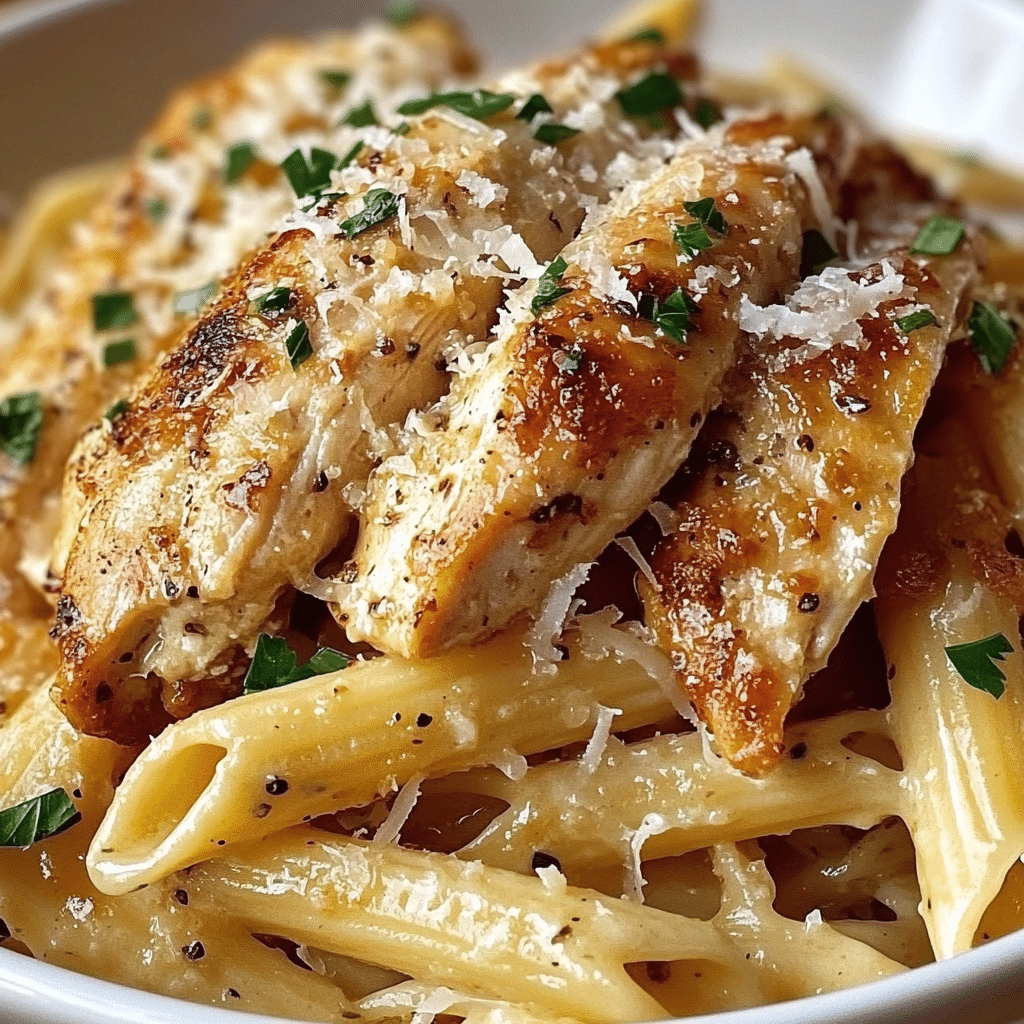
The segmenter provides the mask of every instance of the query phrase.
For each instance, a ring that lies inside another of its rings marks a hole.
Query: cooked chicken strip
[[[514,76],[515,84],[544,94],[558,117],[579,120],[584,132],[557,148],[534,138],[535,126],[509,109],[482,122],[440,106],[417,118],[406,135],[378,131],[377,143],[333,179],[345,193],[290,216],[290,227],[238,271],[212,308],[145,382],[124,413],[87,434],[69,468],[65,497],[69,507],[62,536],[69,552],[55,631],[63,657],[55,695],[75,725],[90,733],[126,741],[238,691],[244,656],[288,585],[317,587],[314,569],[346,535],[351,508],[385,439],[380,429],[405,419],[409,410],[434,403],[446,385],[441,352],[487,337],[506,279],[535,275],[578,229],[586,207],[606,198],[612,178],[602,173],[613,159],[660,164],[670,144],[627,118],[613,94],[656,64],[689,75],[693,61],[646,43],[597,49],[579,59]]]
[[[262,244],[275,223],[293,204],[293,191],[277,164],[298,146],[337,144],[347,150],[359,135],[354,127],[330,128],[353,103],[368,95],[398,99],[437,85],[474,64],[462,39],[447,22],[433,18],[413,20],[402,31],[373,26],[355,35],[332,37],[313,43],[277,42],[261,48],[226,72],[180,92],[139,145],[129,165],[80,232],[50,286],[28,307],[22,332],[0,363],[1,396],[35,394],[44,418],[33,458],[27,467],[0,451],[0,575],[15,584],[20,570],[38,586],[44,586],[52,541],[58,525],[60,482],[67,459],[84,429],[110,407],[179,333],[179,325],[204,298],[175,295],[210,284],[234,269],[245,253]],[[94,330],[92,297],[121,292],[132,297],[113,329]],[[239,144],[253,146],[251,164],[236,163],[232,181],[227,180],[228,151]],[[330,86],[318,77],[324,69],[351,71],[352,79],[344,90]],[[115,347],[128,338],[134,345]]]
[[[728,382],[723,407],[708,425],[677,508],[681,521],[650,558],[652,578],[639,581],[647,619],[675,663],[678,681],[714,734],[720,751],[737,767],[757,775],[770,770],[783,755],[782,722],[809,675],[821,668],[859,604],[872,596],[872,580],[882,545],[896,527],[902,477],[913,459],[912,438],[950,337],[965,317],[964,304],[978,271],[979,243],[971,232],[950,256],[909,255],[908,249],[934,205],[889,205],[874,208],[875,224],[861,216],[861,230],[876,240],[857,270],[829,268],[805,281],[786,306],[763,311],[746,302],[739,323],[757,336]],[[932,313],[916,326],[903,318],[925,308]]]
[[[773,116],[687,143],[661,172],[624,190],[561,255],[567,267],[559,282],[563,295],[536,313],[533,288],[520,295],[477,368],[458,377],[435,413],[442,426],[421,436],[411,431],[405,451],[383,463],[372,477],[348,593],[339,596],[337,615],[349,634],[406,657],[422,657],[499,629],[522,611],[538,609],[552,582],[576,564],[594,558],[620,530],[636,518],[682,462],[703,418],[719,402],[721,378],[733,361],[739,330],[736,319],[742,296],[772,302],[798,278],[802,231],[814,221],[813,196],[793,168],[815,168],[805,142],[818,154],[842,151],[844,130],[832,119],[793,121]],[[690,295],[697,303],[686,340],[675,340],[643,315],[653,299],[670,309],[673,294],[683,310]],[[683,252],[672,234],[679,225],[698,232],[702,226],[687,205],[703,200],[727,221],[727,229],[707,211],[706,250]]]

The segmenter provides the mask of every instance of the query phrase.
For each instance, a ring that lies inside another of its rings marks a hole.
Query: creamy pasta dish
[[[1024,375],[1023,256],[967,211],[978,171],[962,165],[957,196],[841,107],[774,81],[754,88],[714,79],[689,50],[690,6],[674,4],[634,12],[596,43],[493,79],[480,76],[470,45],[445,17],[396,7],[389,22],[307,42],[268,42],[220,75],[182,89],[118,171],[68,175],[42,189],[6,240],[0,265],[0,944],[52,964],[187,1000],[307,1021],[644,1021],[760,1005],[864,983],[959,953],[1024,924],[1024,780],[1013,761],[1024,721]]]

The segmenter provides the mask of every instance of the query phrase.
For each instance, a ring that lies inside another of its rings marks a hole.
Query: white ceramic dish
[[[273,33],[302,33],[350,24],[366,14],[365,5],[353,0],[29,0],[0,10],[0,212],[17,204],[33,181],[45,173],[123,151],[155,113],[163,97],[178,82],[220,66],[250,43]],[[711,63],[734,70],[754,72],[771,53],[788,52],[831,79],[877,115],[883,112],[901,47],[900,36],[915,6],[872,0],[849,3],[784,0],[754,6],[743,0],[709,0],[702,51]],[[973,1024],[1008,1024],[1024,1022],[1024,931],[957,958],[867,986],[765,1008],[691,1019],[696,1024],[875,1024],[880,1021],[931,1024],[969,1018]],[[0,1024],[270,1024],[271,1019],[185,1003],[77,975],[0,949]],[[553,39],[569,45],[619,5],[618,0],[588,0],[550,4],[540,0],[451,0],[494,65],[510,64],[548,50]]]

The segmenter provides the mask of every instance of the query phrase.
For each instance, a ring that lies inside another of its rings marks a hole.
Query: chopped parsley
[[[964,236],[965,230],[963,223],[958,219],[936,214],[929,218],[917,233],[910,249],[911,253],[934,255],[947,255],[952,253],[960,243]]]
[[[723,120],[723,114],[721,108],[713,101],[707,98],[701,98],[696,104],[693,115],[694,120],[706,131],[715,124]]]
[[[561,279],[567,268],[567,263],[562,257],[558,257],[546,267],[539,280],[537,291],[531,303],[531,311],[536,315],[544,308],[563,296],[570,293],[572,289],[560,286]]]
[[[319,675],[344,669],[351,660],[343,654],[330,648],[320,648],[305,665],[299,667],[297,656],[290,648],[285,638],[262,633],[258,639],[253,658],[244,681],[243,693],[247,695],[272,689]]]
[[[334,89],[340,90],[347,86],[352,77],[351,73],[343,70],[324,69],[319,72],[320,79],[328,86]]]
[[[1016,335],[1012,324],[991,304],[984,302],[975,302],[968,321],[968,326],[972,345],[985,372],[992,376],[999,373],[1005,365],[1016,340]]]
[[[81,817],[65,789],[55,789],[41,795],[0,811],[0,847],[26,848],[34,843],[61,833],[77,823]]]
[[[38,391],[11,395],[0,402],[0,446],[7,455],[22,465],[29,465],[34,457],[44,418],[44,414]]]
[[[193,114],[191,121],[193,128],[198,131],[204,131],[209,128],[212,122],[212,116],[211,111],[207,108],[199,108]]]
[[[260,314],[285,311],[289,306],[291,299],[291,289],[280,285],[258,296],[253,301],[255,311]]]
[[[938,322],[930,308],[923,308],[900,318],[895,321],[897,326],[903,333],[908,334],[917,329],[928,326],[937,326]]]
[[[719,234],[727,234],[728,226],[721,212],[716,209],[714,197],[706,197],[696,201],[684,202],[684,210],[695,218],[695,223],[683,225],[677,223],[673,229],[673,237],[681,253],[690,259],[712,247],[713,242],[708,233],[708,228]]]
[[[256,146],[250,142],[243,141],[232,145],[228,150],[224,175],[224,179],[227,184],[233,184],[240,180],[256,160],[257,156]]]
[[[313,354],[308,326],[304,321],[299,321],[290,333],[286,341],[286,351],[294,371]]]
[[[665,34],[659,29],[655,27],[650,27],[641,30],[626,38],[623,42],[646,42],[663,45],[667,42]]]
[[[361,151],[364,145],[361,141],[355,143],[347,153],[336,162],[336,169],[340,170],[348,167]]]
[[[673,237],[682,255],[690,259],[696,257],[699,253],[711,248],[713,243],[704,225],[698,222],[685,225],[676,223],[673,229]]]
[[[560,142],[580,134],[580,130],[563,124],[548,123],[539,126],[533,133],[533,138],[546,144],[555,145]]]
[[[553,109],[543,95],[539,93],[535,93],[528,98],[521,109],[516,115],[516,118],[521,120],[530,121],[540,113],[548,113],[553,112]]]
[[[402,121],[400,124],[391,129],[393,135],[400,136],[405,136],[411,129],[411,124],[407,121]]]
[[[801,259],[800,274],[802,278],[819,274],[828,263],[839,255],[821,232],[816,229],[812,229],[804,233]]]
[[[360,128],[377,125],[379,122],[371,100],[369,98],[363,103],[350,109],[338,124]]]
[[[132,326],[138,321],[138,315],[134,305],[133,295],[129,292],[114,292],[92,295],[92,317],[94,330],[102,331]]]
[[[169,211],[169,207],[167,201],[162,197],[157,197],[148,201],[145,205],[146,212],[150,219],[157,223],[163,220],[167,215]]]
[[[420,99],[407,101],[397,108],[398,113],[405,115],[418,115],[438,106],[445,106],[463,115],[482,121],[505,110],[515,102],[516,96],[510,93],[496,94],[483,89],[478,90],[435,93]]]
[[[720,234],[728,234],[728,226],[722,214],[715,206],[715,201],[713,197],[707,197],[691,202],[683,202],[684,210],[700,222]]]
[[[112,421],[126,412],[129,407],[129,402],[125,399],[121,399],[113,405],[105,412],[104,417],[107,421]]]
[[[670,295],[663,303],[654,296],[642,295],[638,303],[638,317],[653,322],[668,337],[680,344],[686,344],[688,330],[692,328],[692,315],[699,308],[690,295],[680,288]]]
[[[1004,635],[999,633],[977,641],[945,647],[945,652],[950,662],[962,678],[971,686],[989,693],[998,700],[1005,691],[1005,676],[996,663],[1003,661],[1006,654],[1013,652],[1014,648]]]
[[[340,229],[350,240],[399,213],[400,197],[384,188],[376,188],[366,192],[362,211],[341,222]]]
[[[211,281],[206,284],[193,289],[180,292],[175,294],[172,307],[175,314],[182,315],[194,314],[201,310],[214,295],[217,290],[217,281]]]
[[[107,344],[103,351],[103,365],[108,368],[132,361],[137,358],[137,349],[135,341],[131,339],[124,339]]]
[[[418,17],[418,4],[413,0],[393,0],[388,10],[387,19],[392,25],[398,27],[403,25]]]
[[[666,108],[681,105],[684,99],[682,92],[675,78],[665,72],[652,72],[635,84],[616,93],[616,97],[624,113],[630,116],[644,116],[656,113]]]
[[[297,197],[318,196],[330,185],[331,173],[336,163],[335,154],[313,146],[307,159],[298,148],[287,156],[281,165]]]

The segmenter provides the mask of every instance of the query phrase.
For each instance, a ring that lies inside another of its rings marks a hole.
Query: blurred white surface
[[[892,58],[891,97],[878,97],[874,106],[875,114],[900,132],[916,135],[937,145],[1024,170],[1024,5],[1017,0],[924,0],[911,19]]]

